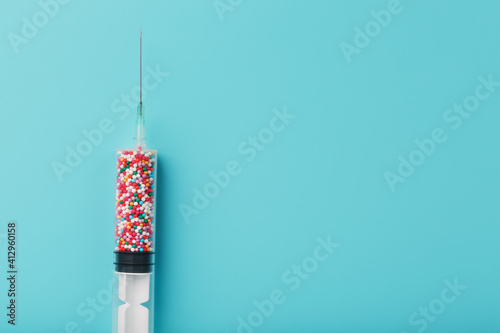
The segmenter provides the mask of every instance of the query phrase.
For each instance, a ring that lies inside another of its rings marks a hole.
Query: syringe
[[[155,203],[156,199],[155,188],[157,157],[156,150],[146,149],[145,134],[145,111],[142,101],[142,32],[141,30],[140,43],[140,100],[137,109],[137,124],[134,149],[117,149],[116,209],[115,234],[115,280],[113,314],[113,333],[154,333],[154,273]]]

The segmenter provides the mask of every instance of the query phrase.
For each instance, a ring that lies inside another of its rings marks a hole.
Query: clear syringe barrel
[[[115,230],[115,282],[113,308],[113,333],[154,333],[154,263],[155,233],[156,215],[155,217],[157,155],[156,150],[138,148],[131,149],[117,149],[116,203]]]

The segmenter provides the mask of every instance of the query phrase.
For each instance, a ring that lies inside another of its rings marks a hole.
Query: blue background
[[[31,20],[41,9],[37,1],[3,1],[0,12],[1,163],[2,189],[0,196],[1,245],[0,268],[6,270],[5,232],[8,220],[18,221],[18,321],[15,327],[6,324],[7,280],[0,281],[1,332],[65,332],[66,325],[77,325],[75,332],[111,332],[111,304],[105,301],[92,317],[78,315],[77,308],[106,289],[112,275],[115,149],[132,145],[135,105],[122,120],[111,104],[138,84],[138,28],[144,31],[144,65],[170,73],[145,99],[149,147],[159,151],[156,316],[156,332],[237,332],[238,316],[245,318],[255,310],[253,302],[268,299],[273,288],[282,290],[287,298],[254,332],[415,332],[423,326],[410,325],[409,316],[439,298],[446,282],[456,279],[468,288],[424,329],[428,332],[498,332],[500,328],[500,227],[499,88],[455,131],[442,118],[446,110],[475,92],[479,76],[500,81],[499,1],[448,1],[401,0],[402,11],[348,63],[339,46],[343,41],[352,45],[355,31],[373,19],[369,11],[387,8],[386,0],[340,1],[243,1],[220,18],[210,1],[69,1],[16,53],[7,36],[11,32],[21,35],[24,16]],[[429,138],[434,128],[443,128],[448,138],[393,193],[384,178],[385,171],[397,172],[399,154],[407,158],[417,147],[413,140]],[[210,171],[222,171],[229,160],[239,161],[243,171],[187,224],[179,210],[179,204],[192,205],[193,190],[211,182]],[[60,183],[53,169],[53,162],[65,163],[66,145],[74,148],[85,138],[81,131],[95,129],[103,118],[110,118],[114,128]],[[313,254],[317,237],[328,238],[341,245],[294,292],[282,279],[283,273]],[[276,108],[297,116],[250,163],[238,151],[238,145],[268,126]]]

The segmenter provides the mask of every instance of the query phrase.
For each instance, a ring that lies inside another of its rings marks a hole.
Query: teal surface
[[[236,333],[500,332],[500,71],[500,1],[365,0],[361,1],[240,1],[80,1],[2,1],[0,13],[1,189],[0,196],[0,276],[7,276],[7,222],[17,221],[17,275],[16,326],[7,323],[8,280],[0,279],[0,332],[111,332],[111,307],[108,288],[113,269],[115,149],[133,146],[139,63],[139,28],[143,30],[146,120],[149,148],[159,150],[157,218],[156,332],[195,333]]]

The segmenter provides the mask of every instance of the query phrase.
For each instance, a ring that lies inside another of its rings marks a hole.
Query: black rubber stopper
[[[154,252],[122,252],[114,251],[115,257],[114,263],[116,271],[126,273],[152,273],[155,259],[154,256]]]

